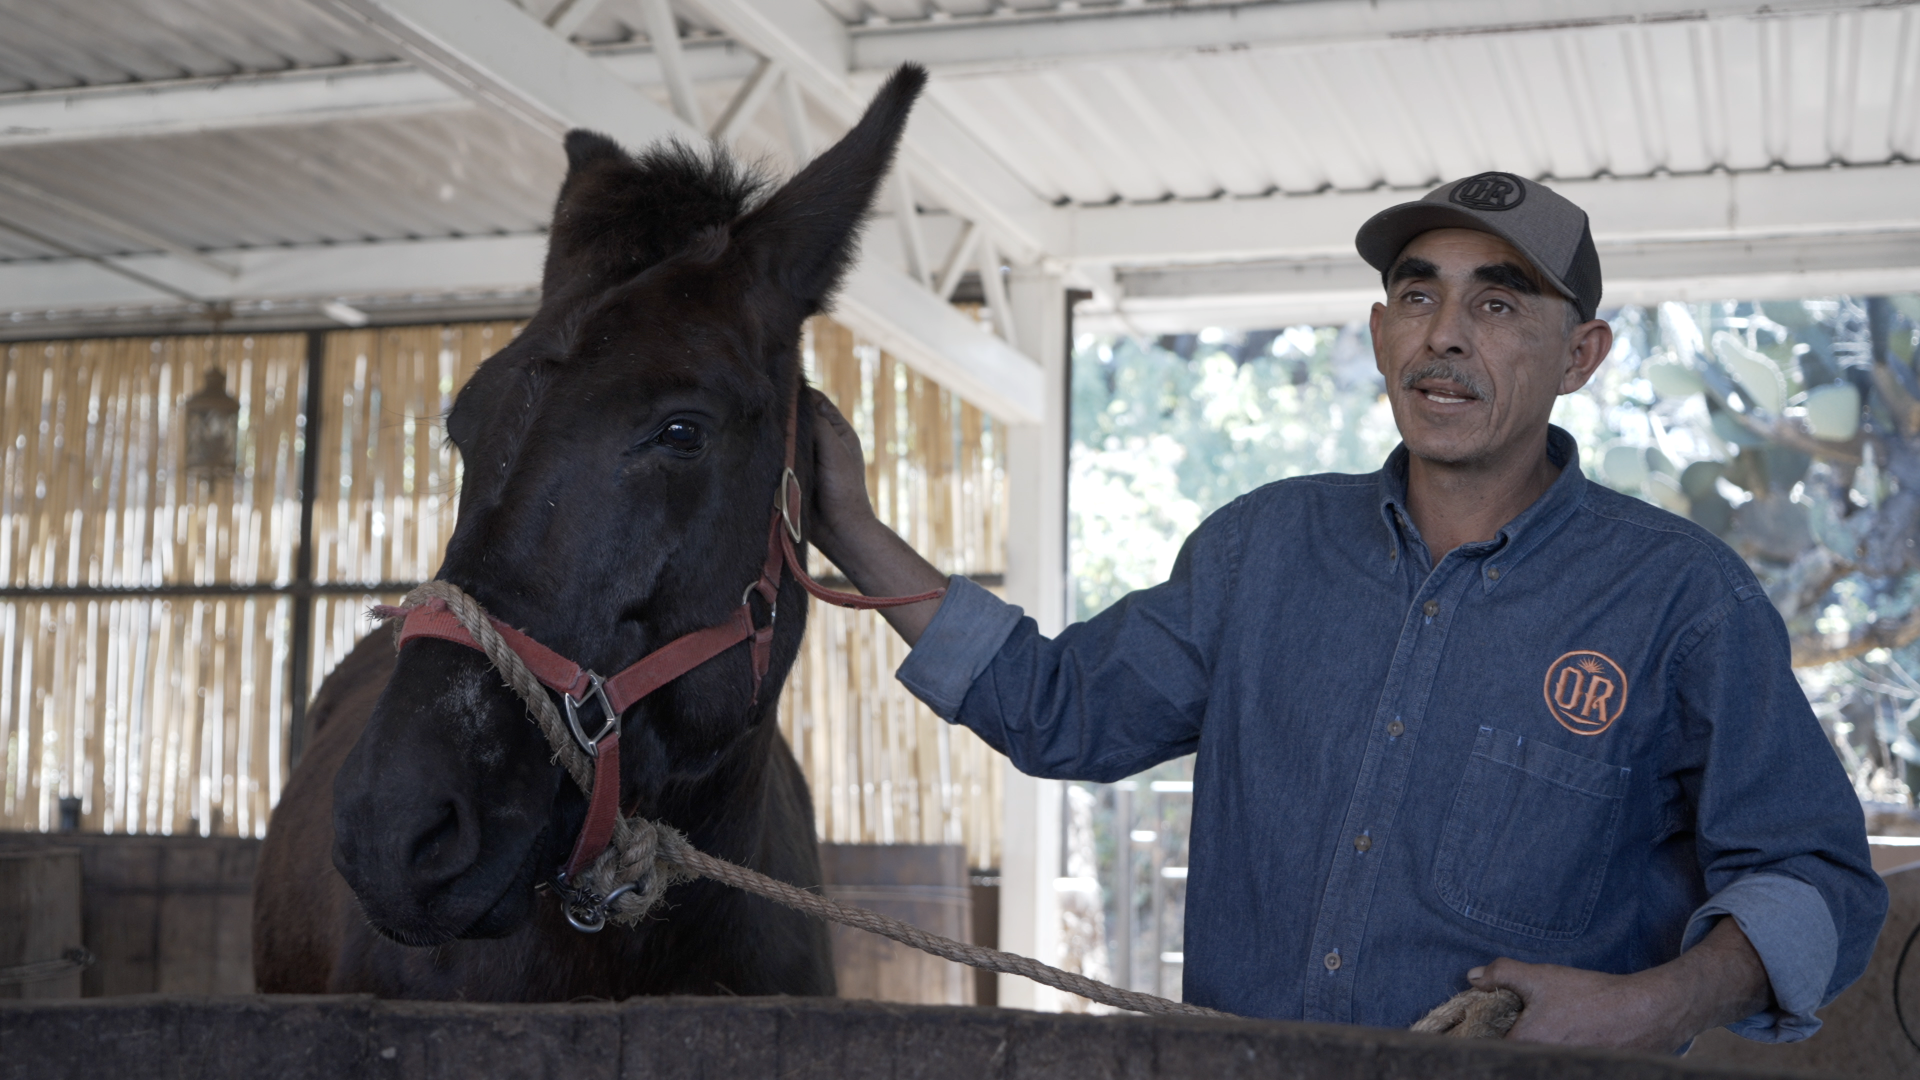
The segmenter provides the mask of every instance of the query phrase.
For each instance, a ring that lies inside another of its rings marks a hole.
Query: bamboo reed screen
[[[290,585],[298,546],[306,334],[82,341],[4,346],[4,445],[0,445],[0,562],[8,586]],[[85,830],[260,835],[285,777],[294,596],[265,593],[214,597],[10,598],[0,602],[0,735],[5,771],[0,827],[45,831],[55,825],[59,795],[81,795]],[[313,581],[324,584],[416,582],[435,572],[454,520],[460,467],[440,420],[477,364],[512,338],[511,322],[330,332],[325,339],[315,504]],[[964,843],[974,866],[998,865],[999,758],[971,733],[942,724],[891,678],[906,649],[875,615],[815,605],[806,647],[783,695],[782,726],[811,781],[821,837],[831,841]],[[944,569],[977,574],[1001,573],[1005,514],[1004,440],[980,412],[823,318],[809,325],[808,371],[850,416],[869,451],[869,484],[880,515]],[[241,407],[242,472],[215,486],[183,477],[179,408],[209,366],[221,367]],[[367,606],[398,594],[372,590],[313,596],[312,687],[368,631]]]
[[[0,445],[0,564],[9,587],[285,584],[290,578],[299,522],[300,402],[305,366],[304,334],[84,341],[2,345],[4,440]],[[267,594],[251,596],[10,599],[0,606],[0,729],[6,768],[0,827],[43,831],[55,825],[59,795],[85,798],[85,828],[121,832],[259,832],[283,778],[290,600]],[[233,480],[210,482],[185,476],[181,406],[210,368],[222,370],[239,405],[241,470]]]
[[[314,505],[315,581],[323,583],[419,582],[431,578],[438,568],[456,518],[461,462],[445,434],[444,419],[457,393],[481,362],[512,339],[519,326],[511,322],[488,323],[338,331],[327,334],[321,412],[323,431]],[[366,612],[373,604],[398,602],[401,592],[315,596],[313,617],[312,688],[371,628]]]
[[[878,614],[812,604],[807,639],[782,697],[781,726],[809,778],[821,840],[848,843],[964,843],[972,867],[999,866],[1001,758],[968,730],[945,724],[892,678],[908,650]],[[868,460],[868,488],[879,516],[937,565],[953,573],[1003,574],[1006,487],[1003,437],[977,409],[825,318],[810,321],[806,359],[811,380],[835,401],[860,435]]]

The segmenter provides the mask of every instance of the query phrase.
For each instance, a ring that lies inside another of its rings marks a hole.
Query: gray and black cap
[[[1584,210],[1545,186],[1510,173],[1488,172],[1441,185],[1418,201],[1399,204],[1376,214],[1360,228],[1355,241],[1359,254],[1385,276],[1404,247],[1421,233],[1440,228],[1464,228],[1496,235],[1520,251],[1555,288],[1573,303],[1583,321],[1593,319],[1602,293],[1601,267]]]

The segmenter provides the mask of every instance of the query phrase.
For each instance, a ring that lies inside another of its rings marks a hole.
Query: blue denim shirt
[[[1791,1041],[1818,1030],[1815,1011],[1861,974],[1883,921],[1887,890],[1870,865],[1861,807],[1791,671],[1786,628],[1750,570],[1728,546],[1688,521],[1585,480],[1572,437],[1553,428],[1549,455],[1565,468],[1548,492],[1489,541],[1457,547],[1435,565],[1405,509],[1406,448],[1375,475],[1316,475],[1269,484],[1214,514],[1188,539],[1169,579],[1048,640],[1015,608],[959,577],[898,677],[941,716],[968,725],[1028,774],[1056,778],[1114,781],[1181,754],[1196,753],[1184,951],[1186,1000],[1244,1015],[1404,1027],[1466,985],[1465,971],[1500,956],[1626,974],[1670,961],[1726,914],[1737,920],[1765,962],[1778,1006],[1731,1026],[1752,1039]]]

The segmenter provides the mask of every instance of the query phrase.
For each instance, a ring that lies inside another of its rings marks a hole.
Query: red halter
[[[602,678],[495,618],[488,617],[505,641],[543,684],[562,695],[565,713],[576,739],[596,762],[588,814],[562,875],[571,880],[588,867],[609,844],[620,809],[619,721],[628,706],[743,641],[751,641],[752,700],[757,703],[761,683],[770,666],[772,639],[782,570],[788,572],[813,596],[838,606],[861,609],[890,607],[942,598],[945,588],[904,597],[872,597],[829,589],[813,580],[803,568],[794,545],[801,541],[801,490],[795,471],[800,382],[797,377],[786,426],[784,467],[770,522],[766,559],[758,578],[743,592],[741,605],[724,622],[680,636],[610,677]],[[435,599],[409,608],[376,607],[376,615],[405,617],[398,644],[426,636],[480,649],[479,643],[458,622],[442,600]],[[590,736],[581,727],[578,711],[589,699],[599,699],[605,720],[599,732]],[[755,628],[749,597],[757,591],[769,607],[768,625]]]

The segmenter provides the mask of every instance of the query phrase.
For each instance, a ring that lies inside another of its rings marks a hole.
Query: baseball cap
[[[1497,235],[1522,253],[1555,288],[1574,304],[1583,320],[1593,320],[1602,292],[1601,268],[1584,210],[1542,184],[1506,172],[1486,172],[1441,185],[1419,200],[1395,205],[1373,216],[1360,228],[1355,241],[1359,254],[1384,275],[1407,244],[1421,233],[1440,228],[1465,228]]]

